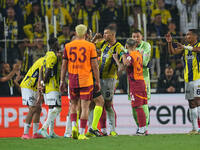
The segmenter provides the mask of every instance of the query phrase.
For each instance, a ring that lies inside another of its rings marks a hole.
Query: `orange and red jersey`
[[[68,65],[69,83],[69,87],[73,88],[88,87],[92,85],[93,85],[93,78],[91,64],[91,59],[97,58],[97,54],[95,45],[92,43],[85,40],[75,40],[65,45],[64,55],[63,58],[66,59],[67,59]]]
[[[131,51],[133,52],[129,53],[127,57],[130,57],[131,59],[131,63],[129,67],[127,69],[128,78],[131,80],[144,80],[143,73],[143,59],[141,53],[138,51]]]

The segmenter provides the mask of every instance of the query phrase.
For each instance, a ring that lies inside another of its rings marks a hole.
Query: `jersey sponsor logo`
[[[20,137],[23,132],[24,122],[29,110],[27,106],[22,105],[22,98],[20,97],[0,97],[0,137]],[[69,100],[66,96],[62,96],[62,108],[63,108],[61,112],[58,116],[55,121],[55,131],[58,135],[62,135],[65,131],[66,116],[68,112],[69,104]],[[44,123],[47,117],[48,113],[48,107],[47,105],[43,105],[42,107],[42,111],[40,119],[40,126]]]
[[[81,65],[73,65],[72,67],[75,69],[82,69],[84,67]]]
[[[187,58],[185,59],[190,60],[194,59],[194,56],[192,55],[188,56],[185,57]]]
[[[107,54],[102,54],[103,59],[104,58],[108,58],[109,56],[108,52]]]

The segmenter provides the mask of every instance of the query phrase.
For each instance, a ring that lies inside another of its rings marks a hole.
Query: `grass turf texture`
[[[144,150],[196,150],[200,150],[200,135],[173,134],[170,134],[166,135],[159,135],[137,136],[133,136],[125,135],[114,137],[105,137],[91,138],[88,140],[74,140],[70,138],[66,138],[68,139],[62,137],[57,139],[39,139],[23,140],[20,138],[0,138],[0,149],[3,150],[59,150],[130,150]]]

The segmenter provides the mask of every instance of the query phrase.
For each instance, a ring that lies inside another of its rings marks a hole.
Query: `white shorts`
[[[37,92],[27,88],[21,88],[22,97],[22,101],[23,105],[34,106],[36,105],[37,97]]]
[[[194,81],[190,81],[192,82],[185,83],[185,99],[190,100],[192,100],[196,97],[200,97],[200,80],[196,80]]]
[[[46,106],[47,105],[54,105],[55,106],[56,105],[61,106],[61,96],[60,92],[55,91],[51,91],[53,92],[50,92],[46,94],[44,94],[44,98]]]
[[[101,92],[104,99],[105,100],[112,101],[114,95],[114,91],[116,84],[117,80],[113,79],[102,79],[100,80],[101,88]]]

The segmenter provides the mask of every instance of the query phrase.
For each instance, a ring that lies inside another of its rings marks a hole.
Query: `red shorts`
[[[147,104],[147,95],[145,83],[143,80],[136,80],[138,81],[133,81],[129,82],[129,90],[130,94],[131,102],[132,107],[136,107]]]
[[[88,87],[75,88],[71,88],[69,89],[70,97],[71,100],[78,100],[76,99],[85,100],[90,100],[92,99],[93,91],[93,85],[92,85]]]

